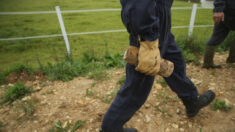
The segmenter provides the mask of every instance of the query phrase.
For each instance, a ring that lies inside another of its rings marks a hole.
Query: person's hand
[[[138,63],[136,67],[136,70],[145,74],[148,75],[154,76],[159,72],[160,68],[160,64],[161,60],[160,53],[158,46],[159,42],[158,39],[154,41],[141,41],[140,44],[139,52],[138,57]]]
[[[138,48],[135,46],[129,46],[125,52],[123,58],[127,63],[132,65],[137,66],[138,64],[138,60],[139,48]],[[174,65],[171,61],[167,60],[166,60],[162,58],[160,64],[160,69],[158,73],[155,75],[159,75],[163,77],[168,77],[173,73],[174,69]]]
[[[216,24],[218,24],[222,21],[224,21],[224,12],[218,12],[214,13],[213,19]]]

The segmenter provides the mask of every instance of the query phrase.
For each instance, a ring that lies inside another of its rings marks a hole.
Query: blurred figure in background
[[[214,14],[213,19],[215,23],[213,33],[209,41],[207,42],[205,51],[204,58],[203,68],[221,68],[221,65],[217,64],[214,64],[213,60],[216,47],[218,45],[222,43],[228,35],[229,32],[233,30],[234,32],[235,28],[235,0],[214,0],[214,6],[215,6],[214,10]],[[228,58],[227,59],[227,63],[235,63],[235,36],[232,44],[231,45]]]

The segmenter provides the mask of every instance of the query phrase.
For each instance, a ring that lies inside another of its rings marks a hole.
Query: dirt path
[[[0,121],[4,123],[3,132],[47,132],[52,126],[52,122],[57,122],[59,119],[63,124],[67,121],[73,124],[78,120],[84,120],[87,122],[76,131],[81,132],[98,132],[103,116],[110,104],[107,104],[111,101],[120,85],[117,84],[118,80],[125,74],[124,69],[115,69],[107,72],[109,72],[110,79],[100,82],[85,78],[80,77],[68,82],[63,82],[59,81],[53,82],[41,82],[37,81],[33,82],[28,82],[27,85],[33,85],[33,88],[38,91],[34,93],[30,96],[23,99],[26,100],[30,98],[36,102],[36,112],[30,117],[26,118],[23,112],[22,112],[17,108],[6,105],[2,108],[0,108]],[[208,107],[204,108],[195,118],[189,119],[185,116],[184,107],[178,98],[162,80],[163,79],[157,76],[155,83],[148,99],[144,105],[126,125],[129,127],[135,127],[141,132],[197,132],[201,131],[206,132],[235,132],[235,108],[227,112],[219,111],[213,111]],[[235,71],[234,65],[229,66],[225,64],[226,53],[220,55],[216,54],[215,61],[223,64],[223,69],[211,69],[207,70],[191,64],[187,65],[187,74],[197,86],[200,94],[201,93],[209,89],[215,90],[218,99],[226,99],[235,105]]]

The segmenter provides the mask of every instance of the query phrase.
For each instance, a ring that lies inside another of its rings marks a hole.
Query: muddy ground
[[[110,103],[115,96],[116,91],[121,87],[117,83],[125,74],[125,69],[115,69],[107,71],[108,73],[109,79],[97,82],[97,81],[83,77],[79,77],[67,82],[57,81],[53,82],[37,80],[35,81],[28,81],[24,84],[34,87],[32,88],[36,91],[29,96],[22,99],[22,101],[29,100],[33,101],[35,104],[35,112],[31,115],[26,115],[14,101],[13,106],[5,105],[0,109],[0,121],[3,123],[2,132],[46,132],[53,127],[52,123],[60,120],[63,124],[67,122],[73,124],[78,120],[84,120],[86,121],[82,126],[77,129],[77,132],[98,132],[103,116],[110,105]],[[141,132],[225,132],[235,132],[235,108],[234,108],[227,112],[219,110],[215,111],[212,111],[209,106],[201,110],[195,118],[189,119],[186,117],[183,105],[177,97],[164,82],[161,77],[157,77],[149,97],[145,104],[143,106],[125,126],[128,127],[135,127]],[[225,61],[228,53],[224,53],[215,55],[215,62],[221,63],[223,67],[222,69],[203,69],[199,66],[196,66],[192,64],[187,64],[187,74],[192,80],[198,88],[199,94],[210,89],[216,92],[217,99],[226,100],[227,104],[235,105],[235,64],[227,65]],[[0,94],[3,94],[3,85],[0,89]]]

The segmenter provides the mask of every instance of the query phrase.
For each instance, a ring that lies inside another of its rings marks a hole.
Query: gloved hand
[[[129,64],[137,66],[138,62],[138,58],[139,50],[137,47],[133,46],[129,46],[127,50],[125,51],[124,56],[125,57],[123,57],[125,61]],[[167,60],[163,59],[161,59],[160,64],[160,69],[158,73],[154,75],[159,75],[165,77],[169,77],[173,72],[174,68],[174,64],[171,62]]]
[[[151,42],[149,41],[140,41],[140,45],[138,57],[138,63],[136,67],[136,70],[147,75],[149,75],[153,76],[157,74],[159,72],[160,68],[160,62],[161,60],[159,48],[158,47],[159,41],[158,39],[156,40]]]

